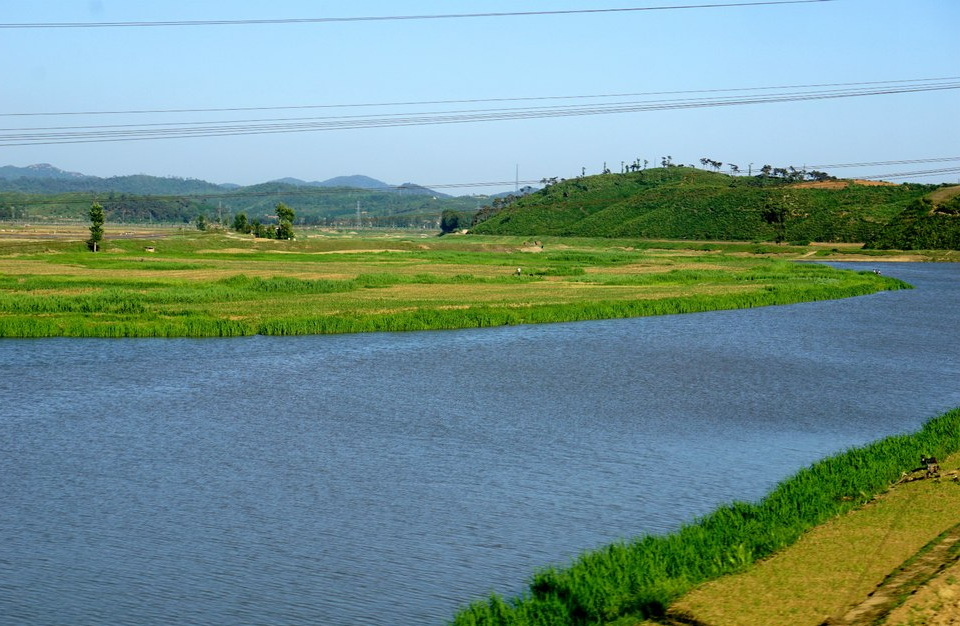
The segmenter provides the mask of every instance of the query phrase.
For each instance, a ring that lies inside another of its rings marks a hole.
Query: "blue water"
[[[0,343],[0,622],[13,625],[172,624],[274,625],[441,624],[457,607],[490,593],[517,594],[537,566],[564,563],[582,551],[624,537],[669,531],[724,502],[760,498],[777,481],[824,455],[919,426],[925,419],[960,405],[960,264],[883,264],[883,272],[913,283],[917,289],[828,302],[668,317],[441,332],[212,340],[5,340]]]

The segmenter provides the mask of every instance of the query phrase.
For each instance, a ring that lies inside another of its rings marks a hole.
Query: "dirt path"
[[[865,600],[851,609],[841,617],[824,621],[822,626],[868,626],[879,623],[904,602],[903,598],[913,594],[924,585],[960,559],[960,523],[941,535],[927,546],[916,556],[909,560],[888,578]]]
[[[797,626],[886,624],[890,626],[960,626],[955,610],[960,608],[960,549],[960,455],[952,455],[942,466],[940,479],[928,480],[920,471],[904,476],[904,480],[868,504],[836,517],[805,534],[796,544],[743,572],[706,583],[678,600],[669,608],[667,619],[646,624],[684,624],[700,626]],[[918,612],[933,616],[932,621],[915,621]],[[915,605],[918,598],[925,598],[921,606]]]

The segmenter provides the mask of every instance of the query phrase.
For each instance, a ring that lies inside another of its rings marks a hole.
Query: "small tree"
[[[233,224],[233,230],[239,233],[249,234],[251,231],[251,227],[248,221],[248,219],[245,213],[241,212],[234,217]]]
[[[778,245],[786,240],[787,234],[787,223],[789,218],[793,215],[794,203],[785,193],[778,201],[769,196],[767,197],[761,216],[765,223],[773,227],[775,234],[775,240]]]
[[[441,232],[445,234],[453,232],[460,227],[460,216],[457,212],[447,209],[442,212],[441,217],[440,226]]]
[[[294,239],[294,234],[292,224],[295,217],[295,212],[290,208],[281,202],[276,205],[276,211],[279,222],[276,231],[276,239]]]
[[[103,225],[105,221],[105,217],[103,208],[100,204],[95,202],[91,206],[89,213],[89,218],[91,222],[90,231],[91,235],[87,243],[89,249],[94,252],[99,251],[99,244],[102,240],[103,236]]]
[[[197,230],[202,231],[206,231],[208,226],[207,220],[204,215],[201,214],[196,217],[195,223]]]

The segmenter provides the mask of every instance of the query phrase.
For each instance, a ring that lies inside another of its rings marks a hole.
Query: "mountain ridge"
[[[411,193],[441,197],[449,196],[414,183],[406,182],[401,185],[393,185],[365,175],[357,174],[335,177],[321,181],[305,181],[291,176],[249,185],[240,185],[232,183],[213,183],[202,179],[171,176],[164,177],[145,174],[125,175],[102,177],[64,170],[48,163],[39,163],[26,166],[0,165],[0,191],[11,191],[27,193],[109,192],[154,195],[202,194],[229,191],[271,183],[280,183],[296,187],[344,188],[391,192]]]

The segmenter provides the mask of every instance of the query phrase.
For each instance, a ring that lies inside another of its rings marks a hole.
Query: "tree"
[[[249,223],[248,224],[248,219],[245,213],[242,212],[237,214],[234,218],[233,225],[233,230],[239,233],[249,234],[251,231],[251,227]]]
[[[202,231],[206,231],[208,226],[206,217],[202,213],[196,217],[195,223],[197,230]]]
[[[775,240],[778,245],[786,240],[786,232],[787,220],[793,213],[793,201],[784,194],[778,201],[769,196],[766,199],[764,208],[761,214],[762,219],[776,231]]]
[[[276,230],[276,239],[293,239],[294,235],[292,227],[293,220],[295,219],[295,212],[290,208],[281,202],[276,205],[276,210],[278,221],[278,226]]]
[[[440,227],[442,234],[450,233],[460,228],[460,215],[456,212],[447,208],[441,215]]]
[[[90,230],[91,236],[87,243],[89,249],[94,252],[99,251],[99,244],[103,237],[103,225],[105,221],[105,217],[103,207],[98,203],[94,202],[89,211],[89,218],[91,222]]]

